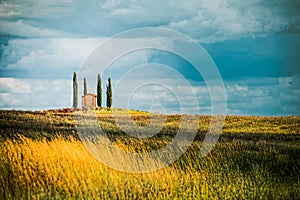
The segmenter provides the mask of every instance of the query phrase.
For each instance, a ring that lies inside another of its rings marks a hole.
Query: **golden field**
[[[218,143],[210,154],[202,159],[198,156],[201,143],[208,128],[210,120],[210,116],[199,116],[199,125],[196,137],[190,148],[176,161],[167,167],[157,171],[145,173],[129,173],[117,171],[106,166],[97,160],[85,147],[78,137],[73,116],[72,110],[54,111],[25,112],[21,111],[0,111],[0,141],[1,145],[0,156],[0,199],[128,199],[289,199],[294,199],[298,198],[300,191],[300,117],[266,117],[244,116],[226,116],[224,127]],[[181,115],[169,115],[165,124],[161,131],[154,137],[142,139],[128,136],[117,127],[109,110],[101,109],[96,111],[98,123],[116,146],[130,152],[148,152],[166,144],[176,135]],[[130,111],[131,119],[141,126],[149,124],[149,113],[137,111]],[[82,115],[88,115],[91,113],[78,113]]]

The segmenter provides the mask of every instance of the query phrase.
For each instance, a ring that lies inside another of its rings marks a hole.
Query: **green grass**
[[[66,111],[27,112],[15,111],[0,111],[0,199],[31,199],[35,198],[50,199],[56,198],[91,199],[235,199],[297,199],[300,192],[300,117],[266,117],[244,116],[226,116],[224,127],[218,143],[209,155],[202,159],[198,156],[201,143],[208,128],[210,120],[210,116],[199,116],[199,125],[196,137],[190,148],[176,161],[168,167],[154,172],[138,174],[120,172],[110,168],[97,161],[86,149],[78,137],[72,112]],[[99,109],[97,113],[97,122],[115,145],[129,152],[148,152],[154,149],[158,149],[170,142],[178,129],[181,115],[169,115],[163,128],[156,136],[143,139],[131,137],[118,128],[111,114],[111,110]],[[121,116],[129,112],[132,120],[141,126],[149,125],[149,113],[140,111],[119,110],[115,110]],[[79,111],[78,115],[87,116],[93,116],[93,112],[83,113]],[[187,133],[190,127],[186,127]]]

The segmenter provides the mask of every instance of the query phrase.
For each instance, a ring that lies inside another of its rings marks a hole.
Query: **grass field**
[[[199,125],[197,134],[191,146],[177,161],[165,168],[157,171],[146,173],[125,173],[114,170],[97,161],[88,151],[78,137],[73,116],[71,110],[64,110],[31,112],[19,111],[0,111],[0,199],[63,199],[67,198],[82,199],[223,199],[299,199],[300,189],[300,117],[266,117],[244,116],[226,116],[224,127],[218,143],[209,155],[202,159],[198,155],[201,144],[209,126],[210,116],[199,116]],[[154,137],[142,139],[131,137],[119,129],[115,123],[110,111],[103,109],[97,111],[97,121],[114,144],[120,148],[132,152],[148,152],[168,144],[177,132],[181,115],[169,115],[162,130]],[[143,126],[149,124],[149,114],[141,111],[130,111],[132,120],[138,125]],[[79,116],[92,114],[79,112]]]

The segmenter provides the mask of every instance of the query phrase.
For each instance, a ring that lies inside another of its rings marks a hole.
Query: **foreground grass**
[[[200,117],[198,137],[188,151],[173,164],[161,170],[149,173],[137,174],[119,172],[105,166],[99,162],[89,153],[80,140],[76,139],[74,131],[74,121],[70,115],[65,113],[27,113],[2,111],[0,115],[1,134],[0,165],[0,199],[36,198],[49,199],[58,198],[101,199],[257,199],[297,199],[300,191],[300,148],[299,117],[268,118],[264,117],[228,117],[225,124],[224,133],[211,153],[203,159],[198,158],[202,135],[209,123],[209,117]],[[143,140],[125,136],[116,129],[109,112],[99,110],[99,123],[110,131],[115,130],[116,135],[114,137],[114,144],[128,151],[148,151],[148,143],[155,146],[169,143],[168,137],[163,137],[167,132],[170,137],[176,132],[176,124],[180,116],[170,116],[159,136],[150,140]],[[147,113],[133,112],[133,118],[138,123],[147,124]],[[15,122],[17,127],[12,126]]]

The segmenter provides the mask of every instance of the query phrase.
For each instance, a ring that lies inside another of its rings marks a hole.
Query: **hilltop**
[[[209,154],[203,158],[199,158],[199,151],[210,122],[210,116],[199,116],[199,127],[194,141],[187,150],[174,162],[162,169],[149,173],[138,174],[121,172],[104,164],[95,158],[78,137],[76,126],[76,116],[97,119],[97,123],[104,131],[114,146],[126,152],[145,153],[159,149],[169,144],[178,131],[181,115],[167,115],[164,125],[157,135],[147,138],[139,138],[133,137],[119,129],[115,122],[111,110],[103,109],[97,110],[95,116],[91,110],[86,113],[80,110],[68,109],[36,111],[0,111],[0,196],[4,199],[24,199],[28,198],[47,199],[59,198],[66,199],[184,199],[225,199],[229,198],[248,199],[259,199],[263,198],[278,199],[293,199],[298,198],[300,185],[300,155],[300,117],[266,117],[244,116],[226,116],[223,131],[217,143]],[[129,112],[132,120],[141,127],[149,125],[150,116],[148,112],[119,109],[118,113],[122,116]],[[119,155],[109,156],[105,154],[104,156],[121,161],[125,159]],[[122,162],[130,166],[136,159]],[[189,126],[184,130],[189,133]],[[167,154],[173,152],[164,152],[163,157]]]
[[[59,109],[35,111],[26,111],[4,110],[0,111],[0,136],[3,138],[13,138],[20,134],[26,137],[33,138],[45,137],[49,139],[57,135],[66,136],[66,137],[71,136],[77,138],[74,115],[89,115],[96,116],[99,124],[104,130],[108,127],[110,127],[110,133],[114,133],[117,134],[121,132],[116,125],[112,113],[118,113],[118,115],[130,115],[131,119],[138,125],[143,126],[147,126],[150,121],[150,113],[144,111],[123,109],[118,108],[114,109],[108,109],[104,108],[86,112],[79,109],[67,108]],[[273,117],[253,116],[226,116],[223,129],[223,138],[246,138],[253,139],[262,136],[267,133],[269,139],[282,134],[288,137],[288,135],[300,135],[300,116]],[[181,115],[175,114],[173,115],[166,115],[166,122],[162,129],[157,136],[160,137],[165,135],[170,136],[174,135],[178,129]],[[199,116],[199,121],[198,134],[196,138],[203,138],[203,136],[207,131],[210,124],[210,116]]]

